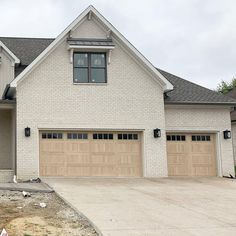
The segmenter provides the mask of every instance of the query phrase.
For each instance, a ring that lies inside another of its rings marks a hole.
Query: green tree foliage
[[[227,82],[223,80],[218,85],[216,89],[219,92],[223,94],[226,94],[231,90],[235,88],[236,88],[236,77],[235,77],[229,82]]]

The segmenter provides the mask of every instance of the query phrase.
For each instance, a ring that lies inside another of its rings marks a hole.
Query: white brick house
[[[224,139],[224,131],[231,129],[230,118],[230,111],[236,105],[236,101],[156,68],[141,55],[97,10],[90,6],[55,39],[40,39],[0,37],[0,91],[3,95],[0,105],[0,177],[2,181],[10,180],[15,173],[20,180],[34,177],[61,176],[67,177],[94,176],[156,177],[177,176],[218,176],[234,174],[232,139]]]

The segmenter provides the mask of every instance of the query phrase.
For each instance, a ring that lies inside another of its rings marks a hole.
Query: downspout
[[[14,118],[15,125],[14,129],[15,127],[15,151],[14,149],[15,153],[15,159],[14,174],[16,176],[14,176],[17,180],[17,128],[16,124],[17,126],[16,117],[17,117],[16,114],[17,107],[17,103],[16,102],[15,113],[15,117],[14,115],[15,120]]]

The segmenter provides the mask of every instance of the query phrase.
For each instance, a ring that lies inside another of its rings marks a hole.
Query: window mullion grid
[[[91,53],[88,53],[88,83],[89,83],[93,82],[91,80]]]

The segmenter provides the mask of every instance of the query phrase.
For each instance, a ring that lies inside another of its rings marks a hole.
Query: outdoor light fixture
[[[157,128],[153,130],[154,134],[154,138],[158,138],[161,137],[161,130],[158,128]]]
[[[225,139],[231,139],[231,131],[227,130],[225,130],[224,132],[223,130],[224,138]]]
[[[30,129],[31,128],[27,127],[25,129],[25,137],[30,137]]]

